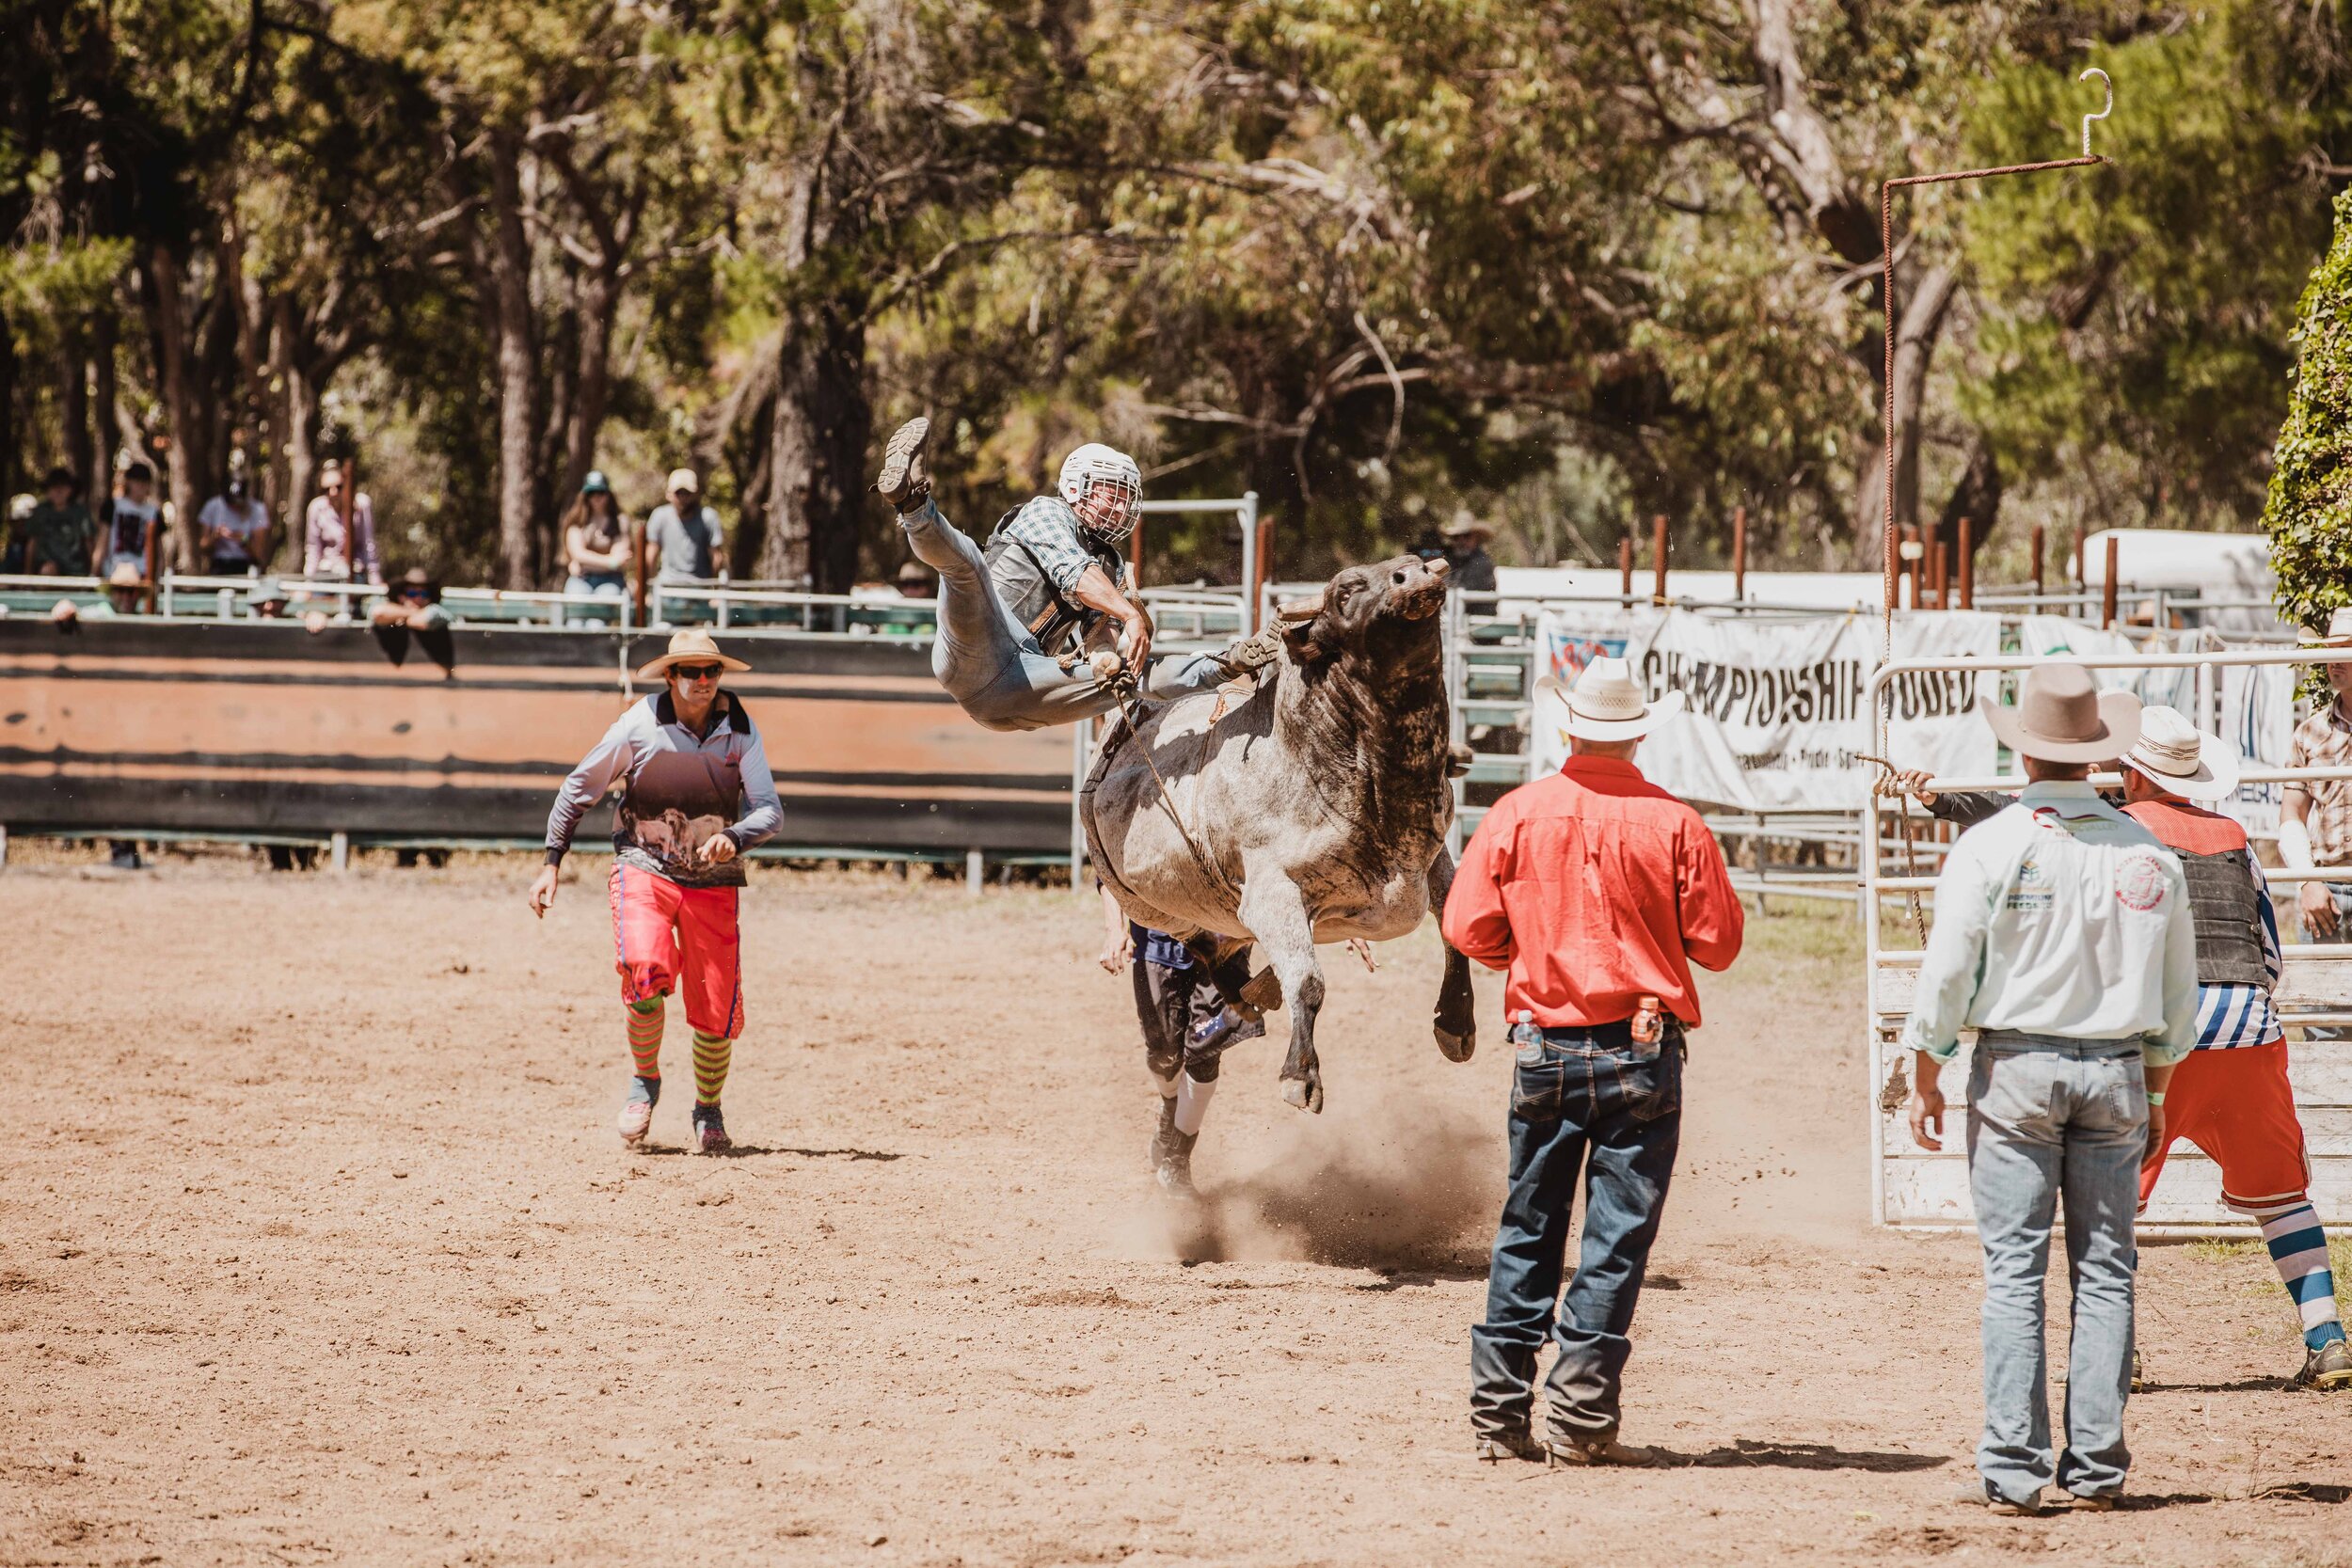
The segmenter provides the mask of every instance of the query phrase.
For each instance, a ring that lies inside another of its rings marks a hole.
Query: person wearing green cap
[[[621,599],[625,591],[625,575],[629,557],[629,519],[620,511],[608,480],[601,471],[590,471],[580,493],[564,516],[567,576],[566,594]]]

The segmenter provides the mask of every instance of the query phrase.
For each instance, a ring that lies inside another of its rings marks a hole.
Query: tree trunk
[[[530,249],[522,216],[519,167],[520,137],[511,131],[497,131],[488,136],[493,225],[488,268],[492,284],[499,410],[499,533],[501,583],[512,591],[537,587],[541,568],[533,528],[532,488],[534,406],[537,385],[533,363],[532,315],[529,291]]]
[[[164,407],[171,430],[167,461],[168,498],[174,509],[174,524],[182,559],[193,561],[198,553],[196,517],[200,499],[196,493],[200,475],[197,466],[203,420],[192,383],[182,262],[167,245],[158,244],[151,249],[146,265],[146,296],[157,349]]]
[[[88,419],[87,365],[79,332],[68,334],[60,357],[60,422],[65,466],[74,473],[78,489],[86,497],[93,493],[92,449]]]
[[[119,417],[117,390],[117,363],[119,323],[111,302],[94,313],[90,332],[91,430],[92,434],[91,474],[87,497],[92,500],[111,488],[116,454],[120,449]]]
[[[578,347],[572,417],[558,493],[566,505],[596,464],[596,452],[610,401],[610,356],[612,326],[620,297],[619,280],[605,269],[592,272],[582,283],[576,312]]]
[[[1957,288],[1958,275],[1954,267],[1939,263],[1916,278],[1901,314],[1896,341],[1893,387],[1893,428],[1895,447],[1895,519],[1898,524],[1916,523],[1921,410],[1932,350]],[[1855,556],[1861,569],[1872,569],[1883,563],[1885,520],[1885,445],[1872,441],[1857,487]]]
[[[859,311],[834,299],[802,308],[785,330],[778,351],[777,396],[771,429],[767,524],[756,573],[765,579],[810,580],[816,593],[847,593],[856,580],[865,484],[864,467],[873,418],[864,380],[865,329]]]
[[[15,495],[17,441],[15,397],[17,366],[12,326],[8,320],[4,302],[0,302],[0,501]]]
[[[1995,528],[2003,495],[2003,482],[1995,454],[1981,431],[1972,436],[1968,460],[1961,478],[1947,499],[1938,523],[1937,536],[1951,548],[1957,550],[1959,520],[1964,516],[1972,521],[1971,551],[1980,551]]]

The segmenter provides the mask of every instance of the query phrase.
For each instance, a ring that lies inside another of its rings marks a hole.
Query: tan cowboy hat
[[[2306,639],[2306,644],[2326,647],[2340,647],[2352,646],[2352,608],[2339,608],[2332,611],[2326,631],[2315,639]]]
[[[650,682],[663,680],[670,666],[682,662],[717,662],[727,672],[741,673],[749,670],[750,666],[721,652],[711,636],[706,631],[690,629],[674,633],[663,655],[648,662],[637,671],[635,679]]]
[[[1492,538],[1496,532],[1493,526],[1464,511],[1439,530],[1441,537],[1452,540],[1474,537],[1485,539]]]
[[[1555,691],[1566,707],[1568,717],[1561,736],[1597,741],[1612,741],[1639,737],[1683,711],[1685,699],[1681,690],[1670,690],[1655,703],[1647,703],[1628,661],[1621,657],[1597,657],[1587,663],[1571,687],[1548,674],[1535,682],[1535,689]]]
[[[2099,691],[2089,671],[2077,662],[2058,661],[2034,667],[2024,676],[2016,707],[1998,706],[1992,699],[1979,699],[1979,705],[2001,742],[2023,756],[2057,763],[2097,763],[2122,756],[2138,738],[2141,722],[2141,700],[2129,692]]]
[[[2138,772],[2167,791],[2193,800],[2209,801],[2226,799],[2236,790],[2241,758],[2236,749],[2218,737],[2197,730],[2185,717],[2168,705],[2148,705],[2141,710],[2139,739],[2122,754],[2122,765]]]

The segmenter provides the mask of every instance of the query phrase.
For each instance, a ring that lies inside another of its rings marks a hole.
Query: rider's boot
[[[927,418],[918,417],[900,425],[889,440],[874,488],[902,515],[920,508],[930,497],[930,482],[923,452],[930,425]]]

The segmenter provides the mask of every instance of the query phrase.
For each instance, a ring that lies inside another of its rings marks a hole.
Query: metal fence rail
[[[1888,945],[1884,898],[1890,895],[1921,895],[1933,888],[1933,878],[1887,874],[1882,852],[1862,858],[1862,914],[1867,976],[1867,1082],[1862,1086],[1872,1106],[1870,1207],[1876,1224],[1947,1228],[1969,1224],[1963,1159],[1954,1153],[1931,1154],[1913,1148],[1883,1091],[1906,1067],[1895,1046],[1913,997],[1923,951]],[[2298,1102],[2311,1144],[2312,1199],[2328,1223],[2352,1222],[2352,1040],[2323,1039],[2298,1045],[2292,1058]],[[2177,654],[1965,657],[1899,659],[1883,664],[1866,687],[1876,746],[1884,747],[1884,693],[1890,682],[1907,674],[1962,671],[2010,673],[2063,661],[2100,670],[2217,669],[2220,667],[2352,662],[2352,648],[2225,649]],[[2283,942],[2284,969],[2274,998],[2288,1027],[2352,1025],[2352,943]],[[2192,1149],[2178,1153],[2143,1222],[2148,1230],[2191,1230],[2246,1223],[2218,1204],[2218,1174]],[[2317,783],[2352,779],[2352,768],[2254,768],[2241,774],[2247,783]],[[2318,879],[2352,883],[2352,866],[2310,871],[2265,867],[2267,880],[2283,887]],[[1932,780],[1937,792],[2022,788],[2023,777],[1998,776]],[[1865,841],[1879,841],[1886,802],[1868,795],[1860,811]],[[1966,1069],[1956,1060],[1942,1077],[1956,1108],[1964,1095]],[[2092,775],[2093,784],[2121,783],[2117,774]]]

